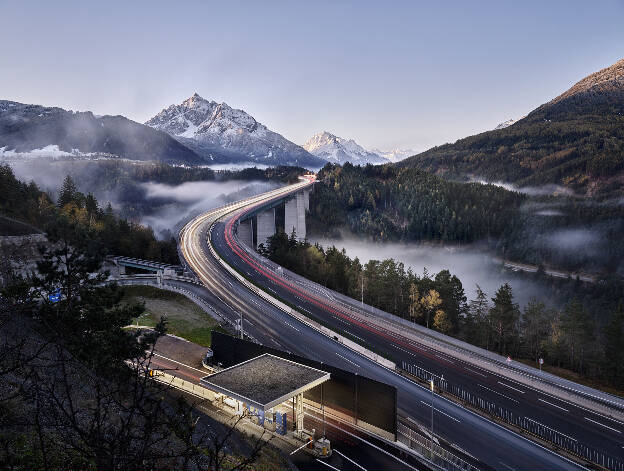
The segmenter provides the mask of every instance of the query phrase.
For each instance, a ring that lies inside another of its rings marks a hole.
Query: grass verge
[[[186,339],[194,343],[207,347],[211,346],[211,329],[222,330],[217,321],[190,300],[181,294],[149,286],[123,286],[124,296],[121,302],[130,303],[145,303],[145,312],[140,317],[133,319],[133,324],[148,326],[155,326],[162,316],[167,318],[167,332]]]

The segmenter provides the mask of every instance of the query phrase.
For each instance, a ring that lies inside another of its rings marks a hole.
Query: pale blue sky
[[[586,1],[360,1],[141,1],[23,1],[0,0],[0,98],[107,114],[119,114],[143,122],[164,107],[182,100],[194,93],[244,109],[261,122],[299,144],[317,131],[327,130],[370,147],[408,147],[423,149],[489,129],[510,118],[518,118],[561,92],[586,75],[624,57],[624,0]]]

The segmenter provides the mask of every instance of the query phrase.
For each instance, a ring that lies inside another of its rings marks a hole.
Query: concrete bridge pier
[[[293,230],[295,230],[298,241],[303,241],[306,237],[305,214],[305,198],[303,191],[296,193],[296,195],[285,203],[285,232],[289,237]]]
[[[257,215],[257,245],[263,244],[266,248],[268,238],[274,235],[276,231],[275,217],[275,207],[270,209],[262,212]]]
[[[252,219],[247,219],[239,223],[237,231],[240,241],[248,246],[248,247],[255,248],[253,241],[253,224]]]

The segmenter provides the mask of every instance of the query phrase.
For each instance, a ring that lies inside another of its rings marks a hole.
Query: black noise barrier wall
[[[320,362],[238,338],[216,331],[212,331],[213,364],[227,368],[263,354],[267,353],[330,373],[331,379],[322,385],[323,391],[323,401],[326,406],[392,434],[396,441],[397,418],[397,391],[395,387]],[[305,398],[318,403],[321,403],[321,385],[303,394]]]

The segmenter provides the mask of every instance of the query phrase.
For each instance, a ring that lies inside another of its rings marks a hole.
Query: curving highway
[[[298,307],[299,311],[376,347],[398,362],[405,361],[423,368],[472,393],[496,403],[517,414],[576,440],[605,451],[617,459],[624,454],[623,439],[624,424],[599,415],[518,384],[414,342],[412,337],[381,328],[361,317],[359,302],[333,292],[278,267],[238,242],[235,232],[236,223],[245,213],[312,184],[312,177],[295,184],[209,211],[189,222],[180,233],[180,251],[186,262],[214,296],[212,303],[221,313],[234,318],[243,313],[244,331],[258,342],[295,353],[382,381],[398,388],[399,414],[429,425],[431,418],[430,391],[366,358],[314,330],[267,301],[232,275],[218,259],[216,255],[265,291]],[[495,469],[581,469],[578,465],[440,396],[436,396],[434,403],[434,432],[469,454]]]

